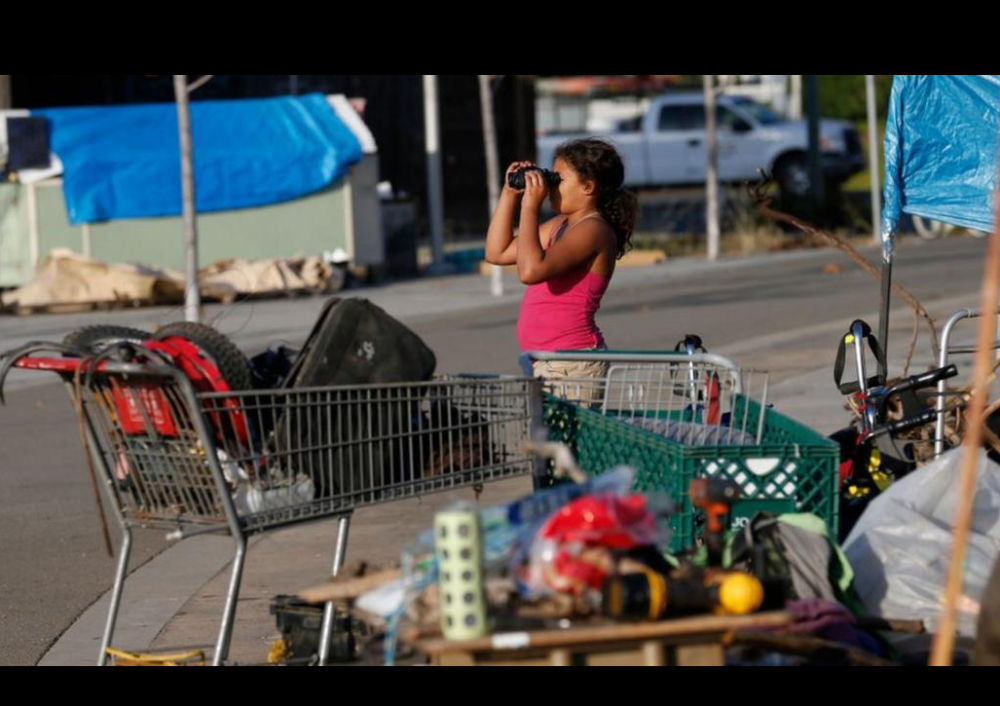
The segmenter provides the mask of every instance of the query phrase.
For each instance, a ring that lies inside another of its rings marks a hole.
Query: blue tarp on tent
[[[361,143],[328,104],[323,95],[253,100],[193,102],[191,106],[197,210],[207,212],[253,207],[291,200],[324,189],[345,175],[350,165],[362,159]],[[182,209],[177,110],[173,103],[110,107],[62,108],[32,111],[50,122],[52,150],[64,164],[64,188],[68,217],[73,224],[120,219],[181,215]]]
[[[1000,158],[1000,75],[896,75],[892,88],[885,139],[885,170],[883,232],[893,232],[902,214],[907,213],[977,230],[993,231]]]

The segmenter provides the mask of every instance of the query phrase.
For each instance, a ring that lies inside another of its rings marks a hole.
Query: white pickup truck
[[[707,172],[704,99],[701,94],[667,94],[653,100],[646,115],[619,124],[617,131],[596,135],[612,141],[622,154],[626,168],[625,185],[634,188],[680,185],[704,184]],[[783,192],[798,196],[808,193],[810,186],[808,162],[808,129],[806,121],[790,121],[779,116],[764,106],[745,97],[721,96],[717,106],[719,173],[721,182],[753,181],[758,178],[758,168],[773,175]],[[820,127],[821,156],[824,179],[838,184],[864,168],[865,161],[858,132],[849,121],[822,120]],[[556,147],[565,141],[586,136],[582,134],[550,134],[538,138],[538,164],[551,166]]]

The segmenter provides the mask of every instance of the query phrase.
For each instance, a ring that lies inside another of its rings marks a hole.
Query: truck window
[[[664,106],[661,110],[659,118],[659,131],[664,132],[681,131],[704,130],[705,125],[704,106],[696,105],[674,105]]]

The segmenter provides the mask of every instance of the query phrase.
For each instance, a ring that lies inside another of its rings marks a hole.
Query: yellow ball
[[[764,599],[764,590],[760,581],[754,576],[743,573],[732,573],[723,577],[719,586],[719,601],[720,607],[724,612],[734,615],[746,615],[754,612],[762,606]]]

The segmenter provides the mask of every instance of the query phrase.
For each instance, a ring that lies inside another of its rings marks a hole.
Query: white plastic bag
[[[844,545],[844,550],[855,571],[855,586],[867,609],[874,615],[887,618],[924,620],[930,632],[936,631],[953,544],[953,528],[958,507],[960,470],[964,449],[955,449],[896,483],[874,500],[860,519]],[[982,452],[978,472],[973,520],[966,558],[962,597],[959,606],[959,631],[962,636],[974,637],[980,601],[1000,548],[1000,467]]]

